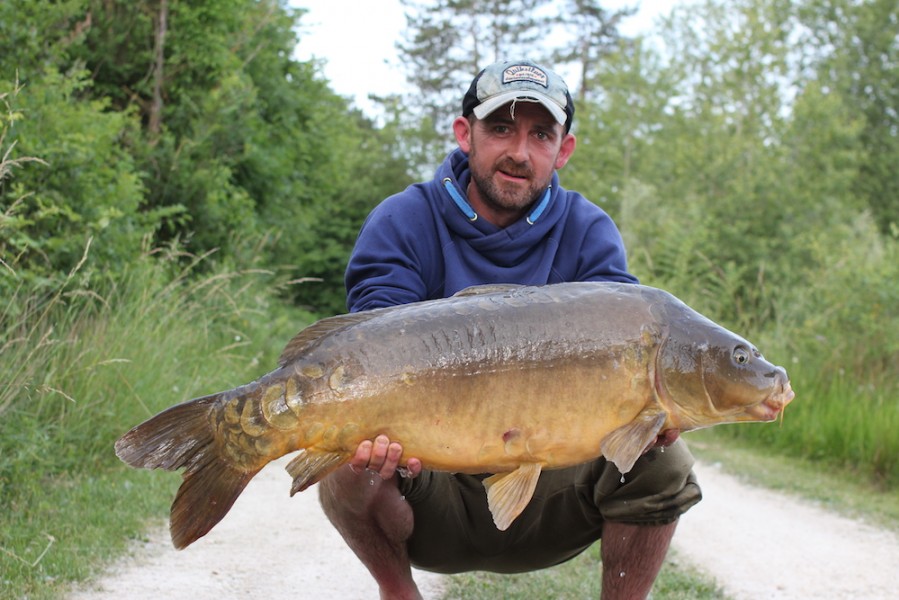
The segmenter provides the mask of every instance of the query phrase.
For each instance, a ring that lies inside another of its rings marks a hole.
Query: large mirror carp
[[[597,282],[539,286],[482,286],[465,290],[453,297],[328,318],[305,328],[285,347],[277,369],[248,384],[171,407],[129,431],[115,443],[116,454],[130,466],[183,471],[183,482],[172,505],[170,528],[175,547],[186,547],[219,523],[252,477],[272,460],[299,451],[286,468],[294,479],[291,494],[304,490],[349,460],[360,442],[384,434],[403,445],[405,457],[419,457],[424,468],[454,472],[495,474],[484,480],[487,501],[498,528],[506,529],[530,501],[540,471],[583,463],[603,455],[625,474],[648,447],[686,431],[723,423],[775,420],[794,396],[785,370],[766,361],[751,343],[707,319],[665,291],[641,285]]]

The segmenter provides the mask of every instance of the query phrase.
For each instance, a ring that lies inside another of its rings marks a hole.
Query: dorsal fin
[[[463,289],[453,294],[453,297],[457,297],[474,296],[486,294],[512,291],[526,286],[516,284],[496,283],[498,284],[490,284],[471,286]]]
[[[299,358],[309,350],[311,346],[325,336],[334,332],[371,319],[378,315],[383,309],[376,309],[357,313],[353,313],[326,318],[316,322],[302,330],[287,344],[279,358],[278,363],[282,367]]]

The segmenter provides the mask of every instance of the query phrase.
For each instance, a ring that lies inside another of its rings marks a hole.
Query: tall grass
[[[722,431],[754,442],[767,450],[773,449],[853,471],[887,489],[899,489],[899,308],[899,230],[890,235],[879,235],[869,215],[862,214],[824,235],[810,236],[809,253],[818,258],[816,266],[807,273],[797,272],[797,284],[780,292],[775,304],[778,317],[757,337],[764,354],[787,367],[797,399],[790,405],[780,426],[726,428]]]
[[[668,290],[719,323],[749,338],[771,361],[786,367],[797,395],[780,425],[724,426],[712,431],[750,441],[761,449],[818,460],[824,465],[845,467],[888,488],[899,488],[899,263],[899,228],[887,234],[880,231],[871,216],[845,207],[828,223],[800,230],[778,254],[769,256],[755,264],[728,262],[715,254],[716,227],[705,228],[704,235],[690,239],[690,225],[699,215],[679,215],[682,231],[670,235],[641,220],[647,231],[641,241],[652,243],[652,234],[660,234],[664,243],[636,255],[635,266],[649,273],[642,281]],[[638,197],[637,206],[649,206]],[[763,238],[750,243],[766,244]]]
[[[790,370],[797,400],[787,408],[781,423],[762,426],[728,426],[716,428],[718,434],[748,441],[766,450],[809,459],[856,473],[859,477],[869,479],[885,489],[899,489],[899,382],[891,378],[879,378],[862,384],[840,373],[824,374],[818,369],[803,368],[802,364],[794,364]]]
[[[274,299],[270,274],[258,271],[194,273],[198,259],[182,270],[173,251],[167,256],[150,256],[127,270],[125,277],[100,289],[80,289],[76,269],[57,290],[39,295],[20,288],[0,318],[0,443],[0,597],[51,598],[71,580],[87,577],[98,563],[122,550],[129,538],[140,537],[148,516],[162,517],[179,481],[125,468],[114,456],[113,443],[120,434],[169,405],[249,381],[274,366],[281,347],[310,316],[287,310]]]

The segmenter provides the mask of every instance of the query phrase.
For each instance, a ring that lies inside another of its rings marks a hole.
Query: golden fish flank
[[[383,433],[404,445],[404,456],[419,458],[426,468],[467,473],[495,473],[484,480],[486,500],[499,529],[509,528],[528,503],[541,471],[581,463],[603,455],[625,473],[655,440],[717,423],[774,420],[794,397],[785,370],[766,361],[749,342],[709,321],[666,292],[645,286],[609,283],[573,283],[534,287],[488,286],[464,291],[452,298],[335,317],[311,325],[289,342],[279,361],[280,367],[250,384],[171,407],[125,434],[116,444],[116,454],[132,467],[184,469],[183,482],[172,506],[171,531],[174,545],[181,549],[207,533],[225,514],[251,478],[267,463],[287,453],[298,452],[287,468],[293,478],[292,493],[306,489],[349,460],[359,442]]]

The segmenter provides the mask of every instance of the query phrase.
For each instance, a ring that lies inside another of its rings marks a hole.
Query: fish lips
[[[794,399],[795,394],[788,379],[778,389],[760,403],[750,407],[747,411],[751,417],[760,421],[768,422],[776,420],[782,413],[786,406]]]

